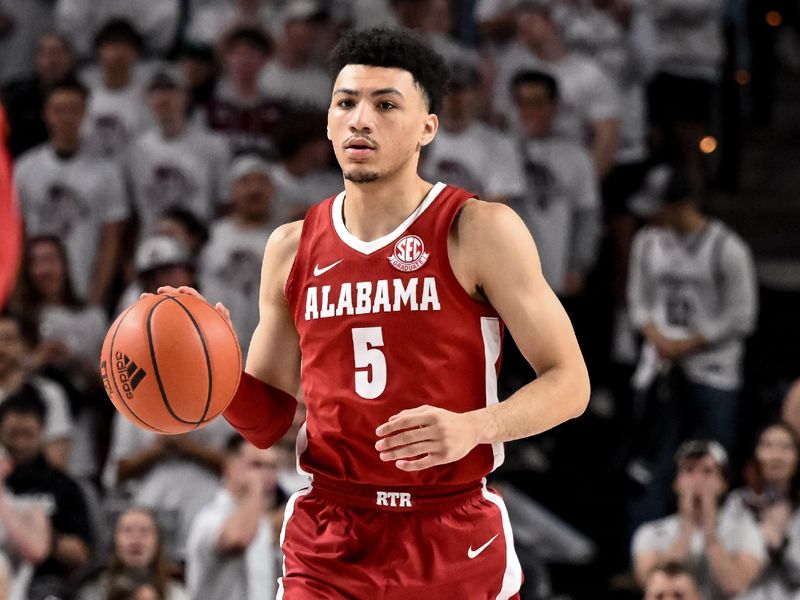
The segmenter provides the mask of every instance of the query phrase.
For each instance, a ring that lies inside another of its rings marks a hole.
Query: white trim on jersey
[[[484,344],[485,362],[485,375],[486,407],[498,404],[496,363],[500,356],[501,348],[500,323],[497,317],[481,317],[481,330]],[[502,443],[492,443],[493,458],[494,456],[492,471],[498,468],[504,461],[504,447]]]
[[[514,547],[513,534],[509,517],[505,504],[501,497],[489,491],[486,486],[486,481],[484,478],[483,483],[482,494],[484,498],[496,505],[500,510],[504,536],[506,547],[506,566],[501,589],[495,600],[508,600],[521,589],[522,581],[522,569]]]
[[[294,507],[296,502],[299,498],[308,494],[312,491],[311,487],[308,487],[292,494],[287,502],[284,514],[284,518],[280,535],[280,546],[282,551],[285,538],[287,525],[294,511]],[[286,575],[285,552],[282,561],[282,576],[278,578],[278,588],[276,596],[276,600],[282,600],[284,591],[283,586],[283,577]]]
[[[383,248],[398,239],[434,201],[447,185],[439,181],[431,189],[420,205],[392,232],[384,236],[368,242],[363,241],[357,238],[347,230],[343,217],[343,206],[345,195],[343,190],[334,200],[332,208],[332,217],[335,230],[339,237],[346,245],[363,254],[369,255]]]
[[[300,463],[300,457],[306,450],[308,446],[307,427],[306,428],[307,422],[304,422],[299,429],[296,439],[296,470],[300,475],[307,476],[310,480],[313,479],[312,475],[301,468]]]

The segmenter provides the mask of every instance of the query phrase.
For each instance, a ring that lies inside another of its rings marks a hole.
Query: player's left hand
[[[478,427],[475,417],[472,413],[457,413],[426,405],[398,413],[376,429],[376,433],[380,438],[375,446],[380,453],[380,459],[386,462],[394,460],[397,468],[406,471],[416,471],[457,461],[462,458],[478,444]]]

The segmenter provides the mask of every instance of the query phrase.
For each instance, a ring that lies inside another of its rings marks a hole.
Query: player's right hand
[[[157,294],[184,294],[196,297],[210,304],[207,299],[203,296],[194,288],[187,286],[180,286],[178,289],[171,286],[162,286],[157,289]],[[221,302],[217,302],[213,307],[226,321],[233,331],[235,331],[232,321],[230,317],[230,312]],[[147,293],[142,293],[140,299],[153,294]]]

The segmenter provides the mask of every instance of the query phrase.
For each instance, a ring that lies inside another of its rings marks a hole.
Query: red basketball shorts
[[[516,600],[522,581],[521,567],[515,552],[507,511],[501,497],[480,483],[464,488],[446,490],[439,488],[384,489],[359,485],[343,485],[315,477],[313,485],[293,495],[287,504],[281,538],[284,561],[277,598],[285,600]]]

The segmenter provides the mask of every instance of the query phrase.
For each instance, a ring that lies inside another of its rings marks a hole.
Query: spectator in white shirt
[[[224,470],[224,487],[219,490],[212,503],[202,509],[193,522],[187,550],[187,580],[191,600],[259,600],[273,596],[276,590],[276,575],[279,552],[276,532],[280,505],[283,499],[277,486],[277,452],[274,448],[258,449],[235,433],[228,442]]]
[[[145,65],[137,63],[144,44],[141,36],[127,20],[117,19],[109,22],[99,30],[95,38],[95,45],[100,71],[88,69],[83,73],[83,78],[91,90],[86,120],[83,132],[89,149],[98,155],[108,158],[118,158],[123,156],[134,137],[153,123],[145,102],[144,87],[147,78]]]
[[[176,67],[164,65],[156,70],[148,83],[147,101],[158,126],[140,135],[132,144],[127,156],[126,168],[139,223],[139,238],[149,237],[154,234],[158,218],[168,209],[178,207],[189,211],[207,226],[216,215],[222,200],[226,195],[225,183],[230,157],[227,144],[224,138],[188,121],[187,113],[188,95],[183,72]]]
[[[476,67],[468,63],[455,63],[451,68],[451,87],[444,101],[441,117],[441,126],[433,143],[426,148],[422,169],[425,176],[432,181],[442,181],[467,189],[485,200],[505,202],[523,195],[525,186],[521,162],[514,140],[511,136],[478,120],[480,109],[480,77]]]
[[[755,521],[747,511],[729,505],[720,509],[721,501],[727,490],[728,457],[722,446],[714,441],[690,440],[681,445],[675,459],[677,470],[674,482],[674,489],[678,503],[678,512],[668,517],[642,525],[634,535],[632,552],[635,574],[640,583],[644,585],[653,568],[660,563],[672,560],[687,563],[707,600],[726,600],[747,590],[757,578],[765,563],[766,554],[762,537]]]
[[[507,122],[516,124],[511,84],[515,75],[524,70],[542,71],[553,76],[559,84],[561,102],[556,127],[557,133],[589,146],[598,177],[602,179],[614,166],[619,145],[619,98],[614,84],[593,62],[578,55],[568,49],[554,15],[551,2],[524,2],[516,10],[517,37],[497,59],[498,72],[495,84],[494,111]]]
[[[120,172],[116,165],[95,156],[85,148],[80,133],[86,112],[87,89],[75,80],[55,84],[49,91],[45,104],[45,118],[50,136],[50,142],[24,154],[16,164],[15,177],[27,235],[32,236],[50,234],[58,236],[68,250],[70,272],[78,295],[93,304],[103,304],[117,268],[122,234],[129,212]]]

